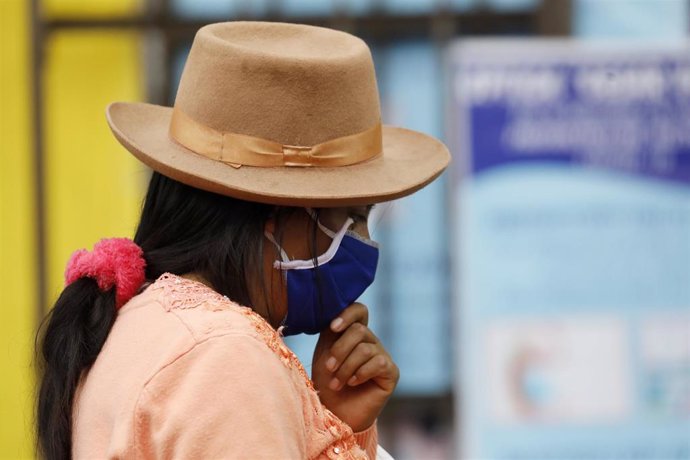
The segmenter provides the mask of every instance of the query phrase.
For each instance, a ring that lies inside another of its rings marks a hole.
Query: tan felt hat
[[[174,108],[143,103],[115,102],[107,107],[107,120],[116,138],[141,161],[164,175],[198,188],[246,200],[282,205],[324,207],[363,205],[386,201],[408,195],[428,184],[444,170],[450,159],[447,147],[437,139],[419,132],[381,123],[379,96],[371,53],[365,42],[356,36],[332,29],[301,24],[252,21],[239,21],[206,25],[197,32],[181,78]]]

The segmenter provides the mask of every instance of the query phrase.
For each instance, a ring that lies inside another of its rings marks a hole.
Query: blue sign
[[[450,50],[452,142],[456,160],[454,195],[456,242],[454,281],[457,316],[459,447],[466,459],[690,459],[690,44],[652,46],[584,44],[566,41],[463,41]]]

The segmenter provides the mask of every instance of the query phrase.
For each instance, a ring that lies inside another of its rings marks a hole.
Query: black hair
[[[264,225],[270,217],[279,222],[296,209],[245,201],[197,189],[154,172],[151,177],[134,241],[143,249],[146,266],[146,280],[151,282],[167,271],[178,275],[194,272],[209,282],[216,291],[245,306],[254,306],[249,285],[252,279],[263,280],[263,263]],[[75,394],[81,375],[90,369],[104,344],[116,318],[114,288],[107,292],[100,291],[95,280],[82,277],[65,287],[53,307],[40,324],[36,337],[36,353],[38,358],[39,384],[36,411],[37,452],[47,460],[71,458],[72,408]],[[263,293],[266,300],[266,289],[264,284]]]

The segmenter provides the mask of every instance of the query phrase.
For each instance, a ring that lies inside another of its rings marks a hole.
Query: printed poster
[[[459,41],[446,54],[451,92],[449,137],[455,157],[453,175],[454,297],[457,360],[456,376],[459,452],[466,459],[690,459],[690,43],[658,45],[586,43],[573,41],[513,40]]]

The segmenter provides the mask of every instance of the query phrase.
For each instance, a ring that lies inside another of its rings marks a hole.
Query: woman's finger
[[[357,345],[363,342],[374,344],[378,343],[378,340],[371,330],[362,323],[356,322],[348,327],[342,335],[334,342],[329,351],[330,355],[327,359],[326,366],[328,370],[333,372],[337,370],[340,366],[353,351]]]
[[[360,323],[366,326],[368,325],[368,309],[364,304],[358,303],[353,303],[340,313],[337,318],[331,321],[330,327],[333,332],[340,332],[346,330],[351,325],[355,323]]]
[[[376,344],[364,342],[360,342],[345,359],[335,373],[329,384],[329,387],[334,390],[339,390],[354,374],[359,368],[377,354],[382,353]]]
[[[376,378],[376,383],[385,388],[389,387],[394,388],[399,377],[399,371],[388,355],[381,354],[377,354],[370,359],[358,368],[352,376],[347,380],[346,384],[350,386],[356,386],[369,381]]]

